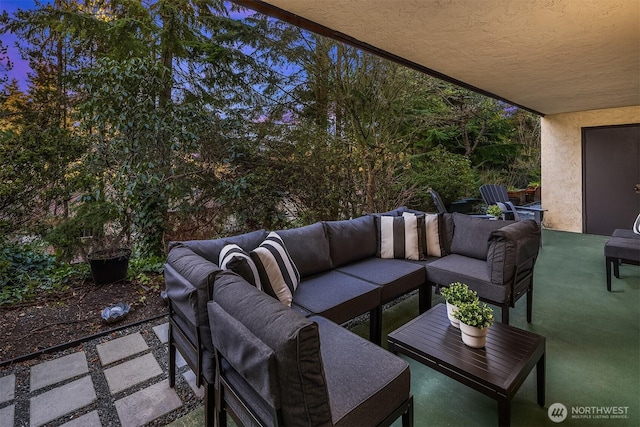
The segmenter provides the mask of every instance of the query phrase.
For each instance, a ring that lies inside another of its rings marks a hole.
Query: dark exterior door
[[[635,185],[640,184],[640,124],[586,128],[582,128],[583,168],[583,231],[590,234],[609,235],[617,228],[630,229],[635,219],[640,212],[640,194],[635,191]]]

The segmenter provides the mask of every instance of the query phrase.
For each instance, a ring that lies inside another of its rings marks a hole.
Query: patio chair
[[[434,203],[437,209],[438,213],[447,213],[447,210],[438,192],[432,189],[428,189],[432,197]]]
[[[533,219],[539,224],[541,224],[544,211],[539,205],[523,206],[515,206],[509,199],[506,187],[504,185],[492,184],[485,184],[480,187],[480,192],[486,204],[489,205],[495,204],[499,206],[505,214],[506,219],[512,219],[519,221],[521,216],[528,217],[533,216]]]

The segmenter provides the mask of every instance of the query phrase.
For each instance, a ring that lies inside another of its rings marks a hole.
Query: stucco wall
[[[541,123],[541,148],[542,194],[543,206],[546,210],[543,225],[547,228],[581,233],[583,229],[582,218],[582,137],[581,128],[586,127],[640,123],[640,106],[622,108],[586,111],[571,113],[549,115],[542,118]]]

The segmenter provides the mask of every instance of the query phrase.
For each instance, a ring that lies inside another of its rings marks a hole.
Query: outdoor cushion
[[[373,257],[339,267],[337,270],[372,283],[382,287],[381,292],[382,303],[388,302],[412,290],[416,289],[421,285],[425,283],[426,276],[424,267],[419,264],[403,260],[391,259],[383,259]]]
[[[216,264],[219,262],[219,254],[223,247],[228,244],[236,244],[246,251],[252,250],[260,244],[268,233],[263,229],[227,238],[200,240],[192,240],[179,243],[189,248],[194,252],[207,260]],[[170,250],[177,244],[172,242],[170,246]]]
[[[313,316],[309,319],[318,324],[320,337],[322,344],[320,348],[325,371],[327,387],[333,425],[338,426],[371,426],[380,425],[393,409],[398,407],[410,397],[410,370],[407,362],[384,349],[364,339],[320,316]]]
[[[202,363],[203,374],[206,380],[212,383],[214,377],[213,348],[206,306],[207,302],[211,299],[214,280],[223,271],[215,264],[207,261],[184,246],[177,246],[172,249],[168,255],[167,263],[164,267],[164,272],[167,295],[171,301],[173,309],[180,315],[174,317],[188,337],[192,344],[196,346],[197,340],[195,334],[194,327],[199,328],[204,353]]]
[[[616,258],[629,261],[636,261],[640,262],[640,239],[627,238],[621,237],[611,237],[606,243],[604,249],[605,257]]]
[[[405,218],[404,213],[403,216],[375,216],[375,221],[377,237],[377,245],[376,256],[385,259],[405,259],[418,260],[424,258],[426,251],[425,215],[408,214]]]
[[[330,422],[330,412],[326,384],[321,357],[318,325],[254,287],[235,274],[223,272],[216,277],[213,294],[213,301],[239,322],[256,337],[273,350],[275,356],[282,410],[284,425],[298,425],[304,422],[310,425],[321,425]]]
[[[333,270],[304,278],[293,295],[293,303],[312,313],[324,316],[339,324],[343,323],[357,316],[365,313],[377,307],[380,301],[380,287],[352,276]]]
[[[293,260],[303,278],[317,273],[332,269],[329,241],[322,222],[318,222],[307,226],[285,230],[281,230],[277,232],[284,242]]]
[[[539,225],[533,220],[525,220],[512,223],[491,233],[489,239],[489,245],[486,263],[490,280],[493,283],[499,285],[512,281],[516,272],[516,267],[523,264],[528,260],[537,256],[539,250],[541,237]]]
[[[262,289],[262,286],[257,268],[254,261],[251,259],[250,255],[236,244],[228,244],[222,248],[218,265],[223,269],[228,269],[238,274],[251,284],[255,286],[259,289]]]
[[[463,255],[486,261],[488,248],[489,238],[492,231],[504,227],[514,221],[491,220],[474,217],[458,213],[453,213],[452,216],[454,224],[454,232],[451,247],[451,253],[456,254]]]
[[[257,248],[250,252],[251,257],[256,266],[260,276],[260,282],[265,292],[278,299],[287,306],[291,306],[292,296],[300,281],[300,275],[296,266],[293,262],[284,243],[277,233],[271,232],[267,237]]]
[[[375,256],[377,243],[375,229],[374,216],[369,215],[349,220],[333,221],[328,221],[324,222],[329,241],[332,264],[334,268],[345,264],[354,261],[369,257]]]
[[[442,214],[419,214],[408,212],[403,213],[403,217],[414,215],[416,215],[424,217],[424,234],[425,244],[424,257],[431,256],[441,257],[445,252],[442,240],[443,240],[440,236],[440,231],[442,227],[441,223],[443,220]]]
[[[478,259],[456,254],[451,254],[428,264],[426,271],[428,281],[439,285],[446,286],[454,282],[461,282],[466,284],[472,289],[476,291],[480,297],[496,302],[501,303],[508,302],[510,297],[511,287],[506,285],[499,285],[493,284],[490,280],[487,267],[487,262]]]

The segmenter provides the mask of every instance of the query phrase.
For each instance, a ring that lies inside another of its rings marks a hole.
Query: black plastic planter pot
[[[122,249],[101,250],[93,252],[87,256],[88,258],[95,284],[99,284],[115,283],[126,279],[129,260],[131,253],[131,249],[121,248]]]

